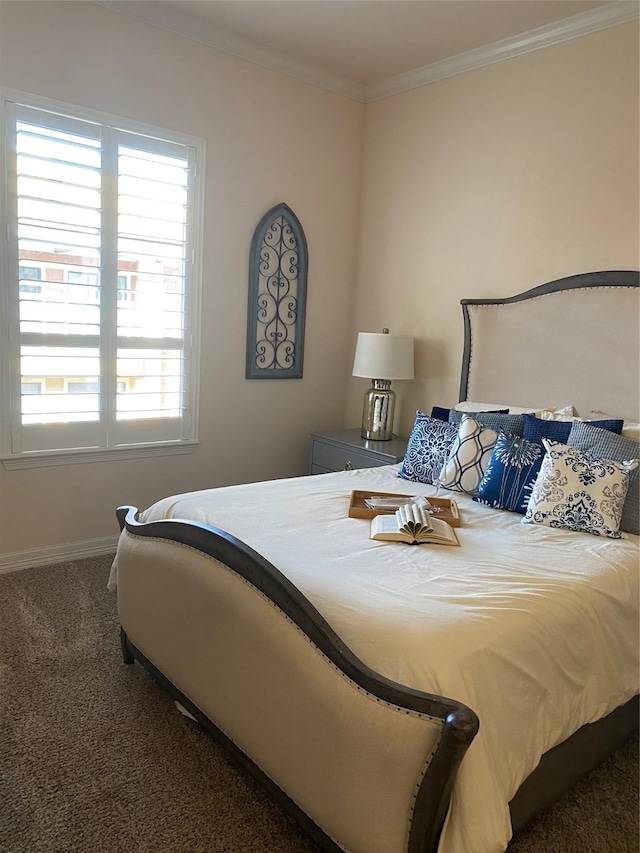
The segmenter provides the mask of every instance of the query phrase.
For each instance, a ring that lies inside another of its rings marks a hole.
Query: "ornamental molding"
[[[363,86],[292,58],[273,50],[190,18],[187,14],[164,7],[164,3],[151,0],[92,0],[95,4],[176,33],[213,48],[361,102],[371,102],[528,53],[638,19],[640,15],[640,6],[636,0],[616,0],[594,9],[458,55],[367,86]]]
[[[618,0],[607,5],[490,44],[366,87],[365,101],[369,102],[405,92],[418,87],[519,56],[638,19],[640,15],[640,5],[634,0]]]

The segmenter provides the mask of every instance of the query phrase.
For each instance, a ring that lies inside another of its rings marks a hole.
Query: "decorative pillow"
[[[544,450],[541,444],[530,442],[521,437],[500,435],[496,443],[489,463],[478,489],[478,493],[472,500],[497,508],[504,509],[524,514],[544,457]]]
[[[425,483],[432,483],[438,476],[443,465],[447,459],[452,444],[457,434],[457,428],[447,422],[435,418],[431,418],[421,411],[417,411],[413,428],[408,443],[403,463],[398,476],[404,479]]]
[[[475,494],[491,458],[492,452],[498,438],[498,433],[492,429],[484,427],[473,417],[464,415],[453,443],[447,460],[441,471],[438,480],[443,487],[451,490]]]
[[[437,419],[447,422],[449,421],[449,417],[450,409],[437,406],[433,406],[431,412],[431,417]]]
[[[621,539],[619,527],[631,472],[638,468],[638,460],[620,463],[607,459],[594,459],[588,454],[576,448],[542,439],[546,452],[522,522],[535,523]]]
[[[482,426],[487,427],[497,432],[502,432],[514,435],[522,435],[523,431],[523,416],[519,414],[512,415],[510,414],[487,412],[479,412],[472,415]],[[460,424],[465,414],[455,410],[451,410],[449,417],[449,423]]]
[[[530,441],[541,443],[543,439],[547,439],[564,444],[567,444],[573,423],[578,422],[573,419],[567,420],[548,420],[523,413],[522,417],[524,424],[523,437]],[[618,434],[622,431],[623,420],[619,419],[609,419],[590,422],[592,426]]]
[[[567,444],[588,453],[592,458],[607,459],[623,462],[640,457],[640,442],[631,440],[608,431],[596,428],[591,423],[577,422],[572,425]],[[631,473],[627,495],[624,504],[620,526],[620,530],[638,535],[640,531],[640,483],[639,468]]]
[[[559,407],[547,407],[532,413],[539,417],[547,419],[559,419],[566,416],[571,417],[578,414],[576,408],[571,404],[567,404]]]

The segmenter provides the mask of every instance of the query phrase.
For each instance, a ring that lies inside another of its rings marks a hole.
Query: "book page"
[[[400,520],[399,511],[392,515],[380,514],[371,519],[370,538],[385,541],[398,541],[408,543],[428,543],[454,545],[459,545],[455,531],[445,522],[439,519],[428,519],[429,526],[418,529],[415,536],[411,528],[419,526],[419,521],[415,521],[413,515],[402,528],[399,527]]]
[[[399,529],[398,520],[395,513],[392,515],[378,515],[373,518],[371,522],[371,534],[374,536],[382,534],[385,538],[392,537],[399,540],[409,541],[414,537]]]
[[[421,542],[436,542],[440,541],[444,543],[459,544],[456,533],[451,526],[441,519],[431,518],[432,528],[428,531],[423,531],[419,532],[416,538]]]
[[[433,529],[431,517],[426,513],[422,506],[411,503],[400,507],[395,513],[397,520],[399,529],[405,531],[412,537],[416,537],[423,531],[429,531]]]

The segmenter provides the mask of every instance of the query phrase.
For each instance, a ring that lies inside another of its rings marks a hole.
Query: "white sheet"
[[[600,718],[638,693],[638,536],[617,541],[520,523],[522,516],[485,507],[455,492],[462,516],[459,548],[376,542],[369,539],[369,521],[346,517],[352,488],[433,495],[433,489],[397,478],[398,465],[197,492],[164,499],[140,515],[143,522],[170,517],[205,522],[230,532],[260,552],[295,583],[362,661],[383,675],[414,688],[454,698],[469,705],[480,717],[480,730],[460,768],[440,846],[441,853],[500,853],[511,837],[508,803],[543,753],[584,725]]]

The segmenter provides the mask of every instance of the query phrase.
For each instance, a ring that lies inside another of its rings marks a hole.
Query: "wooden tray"
[[[365,499],[372,497],[412,497],[412,495],[365,490],[352,490],[348,515],[353,518],[370,519],[379,514],[383,514],[390,511],[372,509],[366,506]],[[456,501],[450,498],[432,497],[424,495],[430,504],[440,510],[434,516],[445,521],[452,527],[456,528],[461,526],[459,511]]]

